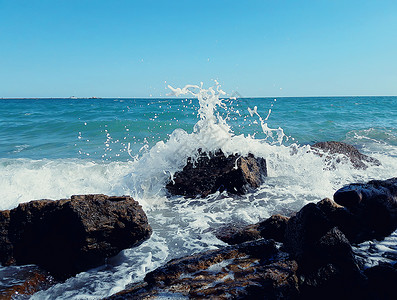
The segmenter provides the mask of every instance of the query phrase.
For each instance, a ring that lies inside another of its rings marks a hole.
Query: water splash
[[[267,122],[272,110],[270,107],[267,115],[265,119],[263,119],[259,113],[257,111],[257,106],[254,106],[254,110],[248,107],[249,114],[250,114],[252,118],[254,115],[258,116],[261,124],[261,127],[265,135],[265,140],[269,141],[271,144],[275,144],[282,145],[284,140],[284,138],[287,142],[289,137],[284,134],[284,130],[280,127],[276,129],[269,128]]]
[[[267,121],[271,113],[271,107],[265,119],[258,113],[256,105],[253,109],[248,108],[251,117],[257,116],[261,123],[261,127],[266,136],[264,139],[256,139],[254,135],[235,135],[228,123],[230,107],[226,106],[229,99],[221,98],[226,94],[216,81],[214,86],[204,90],[202,85],[187,85],[182,88],[169,87],[173,96],[192,95],[198,99],[200,106],[197,112],[198,122],[194,125],[191,134],[181,129],[174,130],[166,141],[160,141],[146,152],[135,162],[133,170],[125,184],[135,190],[134,197],[141,199],[157,199],[150,203],[154,205],[164,201],[159,201],[165,193],[164,187],[177,171],[181,170],[185,165],[188,157],[196,158],[199,149],[207,153],[222,150],[226,155],[237,154],[244,156],[251,153],[258,157],[268,158],[268,176],[295,176],[290,172],[302,173],[308,163],[321,169],[322,161],[316,157],[313,161],[313,155],[304,147],[294,145],[295,158],[291,158],[292,147],[283,145],[283,141],[287,139],[282,128],[274,129],[268,127]],[[306,174],[305,178],[308,178],[308,183],[313,182],[313,178]],[[301,158],[295,163],[291,163],[297,156]]]
[[[226,100],[220,97],[226,94],[221,88],[219,83],[215,81],[216,85],[207,89],[203,89],[203,82],[200,86],[196,85],[187,85],[183,88],[174,88],[168,84],[168,86],[175,96],[190,94],[197,98],[199,102],[198,116],[200,120],[193,126],[193,133],[191,136],[196,147],[208,152],[217,150],[222,148],[223,145],[232,137],[232,133],[230,127],[227,123],[227,118],[223,118],[217,110],[219,108],[228,109],[224,101]],[[184,145],[184,148],[188,145]]]

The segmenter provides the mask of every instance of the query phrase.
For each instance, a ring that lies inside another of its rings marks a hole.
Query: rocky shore
[[[332,199],[326,198],[314,203],[310,203],[291,216],[274,215],[258,223],[242,227],[235,224],[228,224],[214,231],[214,235],[229,246],[175,259],[147,274],[142,282],[135,283],[107,299],[154,299],[158,298],[231,299],[395,299],[393,284],[397,278],[397,264],[381,264],[367,269],[353,250],[353,246],[366,241],[381,240],[397,230],[397,177],[384,180],[373,180],[366,183],[352,183],[336,191]],[[3,266],[34,264],[38,266],[26,273],[26,280],[12,288],[0,290],[0,298],[9,299],[17,292],[29,294],[48,287],[45,283],[63,280],[101,264],[124,249],[136,246],[150,237],[152,231],[145,214],[138,202],[127,196],[111,197],[104,195],[81,195],[58,201],[42,200],[21,204],[13,210],[0,212],[0,261]],[[267,177],[266,161],[251,154],[245,157],[218,152],[210,154],[200,152],[197,158],[189,158],[184,169],[171,178],[166,187],[170,195],[182,195],[186,197],[203,197],[218,190],[239,195],[257,188]],[[380,164],[375,160],[361,154],[354,148],[342,143],[328,142],[324,144],[314,144],[312,149],[319,155],[343,155],[357,168],[365,169],[366,164]],[[330,160],[330,169],[338,160]]]
[[[224,228],[216,233],[217,237],[232,245],[218,250],[214,250],[170,261],[166,265],[147,274],[143,282],[134,285],[108,299],[149,299],[159,297],[174,297],[230,299],[336,299],[395,299],[395,292],[390,280],[397,279],[397,265],[384,264],[366,269],[353,253],[352,244],[375,238],[380,239],[397,229],[397,177],[382,181],[371,181],[365,184],[352,184],[344,187],[336,192],[333,200],[327,198],[315,203],[308,204],[290,218],[276,214],[265,221],[241,228],[232,227]]]

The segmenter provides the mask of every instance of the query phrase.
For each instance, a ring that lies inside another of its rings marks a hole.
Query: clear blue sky
[[[176,87],[203,82],[207,86],[215,79],[219,80],[224,90],[230,93],[237,91],[244,96],[310,96],[333,95],[397,95],[397,1],[314,0],[310,1],[285,0],[239,1],[158,1],[144,0],[138,1],[104,0],[0,0],[0,97],[91,97],[154,97],[165,96],[167,83]]]

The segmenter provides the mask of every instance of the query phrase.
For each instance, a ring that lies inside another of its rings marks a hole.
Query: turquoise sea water
[[[275,213],[291,213],[309,202],[318,201],[325,197],[331,197],[334,191],[347,183],[397,177],[397,97],[321,97],[299,98],[231,98],[200,89],[196,98],[187,95],[166,99],[0,99],[0,189],[2,193],[0,209],[12,209],[22,202],[43,198],[56,199],[67,198],[74,194],[103,193],[110,195],[130,194],[141,203],[147,213],[154,232],[152,238],[137,248],[125,250],[105,266],[86,272],[34,295],[32,299],[99,299],[121,290],[125,285],[142,279],[144,275],[172,258],[222,246],[209,230],[229,222],[254,223]],[[188,156],[193,155],[198,147],[207,150],[223,149],[227,153],[236,152],[244,155],[250,152],[268,159],[269,177],[258,191],[240,198],[218,193],[203,199],[190,200],[179,197],[167,197],[164,186],[172,174],[182,168]],[[310,152],[308,144],[329,140],[343,141],[354,145],[364,153],[381,160],[382,166],[369,166],[367,170],[355,170],[347,160],[334,170],[325,170],[326,161]]]
[[[194,99],[185,99],[24,99],[20,100],[0,99],[0,125],[2,129],[0,140],[0,158],[17,158],[44,159],[71,158],[100,160],[121,161],[129,159],[127,150],[129,142],[133,154],[137,154],[142,146],[147,145],[151,146],[161,140],[166,141],[169,135],[178,127],[190,132],[197,121],[198,100]],[[282,127],[286,135],[293,138],[298,144],[307,144],[319,141],[329,140],[348,141],[363,146],[359,141],[359,136],[365,139],[378,139],[378,142],[397,146],[397,97],[310,97],[305,98],[239,98],[225,101],[229,108],[221,113],[229,113],[231,129],[236,134],[255,134],[259,138],[265,138],[260,126],[254,126],[255,118],[250,118],[247,108],[257,106],[259,112],[265,115],[272,109],[268,122],[270,128]]]

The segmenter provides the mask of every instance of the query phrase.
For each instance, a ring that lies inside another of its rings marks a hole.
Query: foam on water
[[[0,209],[10,209],[16,207],[18,203],[26,202],[35,199],[54,199],[67,198],[74,194],[103,193],[119,194],[124,192],[128,192],[128,188],[121,185],[120,179],[130,172],[132,162],[115,162],[103,164],[94,162],[74,159],[37,160],[25,159],[0,159],[0,188],[3,196],[0,205]]]
[[[49,198],[56,199],[69,197],[73,194],[100,193],[111,195],[129,194],[139,201],[147,213],[153,232],[152,237],[137,248],[127,249],[108,261],[106,265],[80,274],[35,295],[31,299],[100,299],[122,290],[126,285],[143,279],[146,273],[174,258],[222,246],[223,242],[215,238],[212,229],[231,222],[247,224],[257,222],[275,213],[290,214],[309,202],[318,201],[325,197],[331,197],[337,188],[352,182],[363,182],[373,179],[384,179],[396,176],[397,161],[396,150],[392,134],[386,143],[378,134],[373,134],[372,130],[349,132],[346,139],[362,146],[362,151],[380,160],[382,166],[369,166],[367,170],[355,170],[349,162],[336,164],[335,171],[324,168],[329,162],[313,153],[309,146],[291,143],[292,137],[287,137],[281,127],[273,129],[267,125],[272,112],[271,104],[264,119],[256,106],[245,108],[249,115],[266,136],[262,139],[256,138],[254,134],[235,134],[230,125],[230,99],[221,99],[225,94],[218,84],[208,89],[195,85],[188,85],[183,88],[169,88],[176,96],[189,94],[199,100],[198,121],[189,132],[179,128],[171,132],[167,140],[158,142],[150,148],[144,144],[140,152],[135,154],[126,149],[133,158],[129,161],[97,162],[73,159],[36,160],[26,159],[0,159],[0,166],[0,187],[2,194],[1,209],[11,209],[19,203],[34,199]],[[268,176],[259,189],[252,193],[242,196],[231,196],[226,193],[215,193],[204,198],[188,199],[176,196],[166,197],[165,185],[175,173],[183,168],[188,157],[196,155],[199,148],[206,152],[221,150],[227,154],[236,153],[242,155],[253,154],[267,159]],[[367,143],[356,143],[363,140]],[[386,130],[383,134],[391,134]]]

